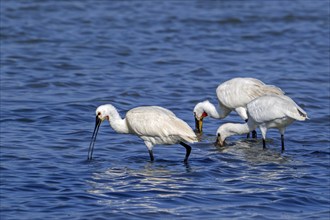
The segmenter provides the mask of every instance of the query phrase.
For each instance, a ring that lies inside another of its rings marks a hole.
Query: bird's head
[[[214,142],[215,146],[217,146],[224,147],[226,143],[225,141],[228,136],[227,130],[226,128],[226,124],[223,124],[225,125],[220,126],[217,131],[216,134],[216,139],[217,137],[215,144]]]
[[[109,120],[113,117],[111,117],[114,111],[115,113],[116,111],[115,107],[110,104],[107,104],[99,106],[96,110],[96,118],[102,122],[105,120],[111,121]]]
[[[91,160],[95,143],[99,128],[101,124],[104,120],[106,120],[110,121],[110,118],[111,120],[113,114],[117,111],[114,106],[113,106],[110,104],[105,104],[107,105],[102,105],[97,108],[96,110],[96,114],[95,127],[93,132],[92,137],[89,148],[88,156],[88,160]]]
[[[206,108],[204,107],[211,103],[208,102],[210,101],[205,101],[197,104],[194,108],[193,113],[194,111],[195,123],[195,128],[198,133],[202,133],[203,119],[208,116],[207,112],[205,110]]]

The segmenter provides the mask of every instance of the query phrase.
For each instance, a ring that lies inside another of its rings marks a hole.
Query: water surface
[[[1,191],[1,219],[142,219],[168,218],[198,219],[330,219],[330,146],[329,18],[329,1],[252,1],[156,1],[1,1]],[[116,134],[106,122],[101,126],[92,162],[87,162],[87,152],[94,125],[96,106],[110,102],[116,106],[123,117],[130,108],[142,105],[158,105],[168,108],[190,125],[194,125],[192,109],[197,102],[207,99],[216,104],[215,89],[219,83],[237,76],[252,77],[280,87],[306,111],[311,120],[293,123],[286,131],[286,152],[280,153],[280,136],[276,130],[268,131],[267,150],[262,150],[261,140],[248,140],[243,136],[231,137],[227,148],[216,148],[213,144],[217,127],[224,122],[243,122],[234,112],[223,121],[204,119],[204,133],[201,142],[194,144],[188,165],[183,163],[185,149],[179,145],[154,147],[155,162],[151,163],[145,146],[139,138],[131,135]]]

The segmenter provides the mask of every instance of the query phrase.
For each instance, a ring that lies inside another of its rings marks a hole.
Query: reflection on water
[[[251,164],[262,165],[263,163],[268,164],[270,163],[283,164],[291,162],[290,157],[285,155],[285,151],[283,154],[273,146],[273,140],[267,139],[268,146],[264,150],[262,146],[262,142],[261,138],[256,140],[239,140],[224,148],[216,148],[222,152],[229,153],[242,156],[244,160]]]
[[[179,175],[173,178],[177,174],[175,170],[170,170],[165,167],[160,166],[156,166],[151,163],[147,163],[144,167],[140,169],[134,169],[126,167],[120,168],[110,168],[105,171],[101,173],[94,173],[92,179],[96,182],[89,182],[98,193],[113,192],[125,192],[127,187],[131,187],[131,185],[134,185],[137,191],[147,191],[156,190],[162,191],[162,189],[157,187],[163,186],[167,186],[169,190],[181,189],[178,183],[184,183],[190,180],[186,178]],[[113,182],[114,178],[117,181]]]
[[[256,142],[243,140],[237,142],[231,146],[224,148],[214,148],[214,154],[219,154],[226,155],[223,160],[216,164],[209,164],[192,162],[185,168],[183,164],[175,163],[143,163],[121,167],[116,166],[94,173],[88,183],[91,188],[88,193],[100,196],[99,203],[107,205],[116,211],[118,209],[127,211],[129,214],[133,210],[138,209],[143,207],[151,212],[159,210],[174,214],[177,210],[176,206],[172,207],[171,203],[180,204],[184,204],[188,201],[194,200],[198,200],[198,195],[208,194],[209,199],[203,202],[213,204],[215,200],[228,198],[235,203],[245,196],[263,194],[268,193],[272,194],[287,190],[291,187],[284,182],[288,179],[298,179],[305,175],[302,169],[299,173],[292,165],[295,165],[289,157],[270,149],[263,150],[255,146]],[[161,201],[167,204],[165,209],[161,209]],[[214,170],[218,170],[216,175],[214,175]],[[225,207],[234,207],[229,204]],[[234,169],[238,170],[233,173]]]
[[[192,177],[185,177],[182,173],[178,173],[173,167],[169,168],[165,166],[161,166],[150,163],[146,163],[142,167],[138,169],[126,167],[118,168],[119,167],[109,168],[102,172],[94,173],[91,180],[87,183],[92,187],[88,192],[102,197],[101,198],[98,203],[109,206],[112,209],[119,211],[119,210],[130,213],[141,208],[147,212],[165,212],[173,214],[175,213],[175,206],[170,203],[178,204],[178,199],[188,193],[186,189],[193,181]],[[160,201],[172,201],[164,207],[160,207]],[[185,172],[189,172],[189,168],[186,167]],[[172,166],[180,166],[174,164]]]

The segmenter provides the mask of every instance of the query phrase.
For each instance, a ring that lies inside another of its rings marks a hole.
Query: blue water
[[[1,181],[0,196],[1,220],[10,219],[225,219],[330,219],[330,141],[329,4],[329,0],[273,1],[67,1],[17,1],[1,0],[1,156],[0,168]],[[281,155],[279,134],[277,130],[268,131],[267,149],[263,151],[261,140],[247,140],[244,135],[229,138],[227,148],[217,148],[213,144],[217,127],[226,122],[242,122],[235,112],[223,120],[204,119],[204,133],[201,142],[192,145],[193,150],[188,164],[183,163],[185,149],[179,145],[154,147],[155,162],[151,163],[144,143],[135,136],[115,133],[107,123],[102,123],[96,143],[93,162],[87,162],[87,153],[94,126],[96,106],[111,102],[123,117],[128,109],[142,105],[159,105],[167,108],[194,127],[193,108],[195,104],[206,99],[216,104],[215,89],[219,83],[237,76],[258,78],[266,83],[280,87],[308,113],[310,121],[292,123],[285,135],[286,151]]]

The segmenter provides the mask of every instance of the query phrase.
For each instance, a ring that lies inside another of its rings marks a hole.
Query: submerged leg
[[[153,151],[149,149],[148,152],[149,150],[150,159],[153,163],[154,160]]]
[[[283,127],[278,129],[280,130],[279,131],[281,135],[281,148],[282,146],[281,152],[283,153],[285,149],[284,144],[284,137],[285,129],[287,128]]]
[[[263,145],[263,149],[267,148],[266,147],[266,139],[267,127],[265,126],[261,126],[259,127],[262,135]]]
[[[250,138],[250,133],[251,132],[247,133],[247,139]],[[245,119],[246,124],[248,121],[248,119]]]
[[[189,155],[190,155],[191,151],[191,147],[183,142],[180,142],[180,146],[181,145],[186,148],[186,153],[185,157],[184,162],[187,163]]]
[[[263,149],[267,148],[266,147],[266,143],[265,139],[261,139],[263,140]]]
[[[282,149],[282,153],[283,153],[285,149],[284,144],[284,136],[285,135],[281,134],[281,141]]]
[[[257,133],[254,129],[252,132],[252,138],[257,138]]]
[[[144,142],[148,150],[150,157],[151,162],[155,161],[154,160],[153,151],[152,152],[153,146],[153,144],[148,141],[146,141]]]

